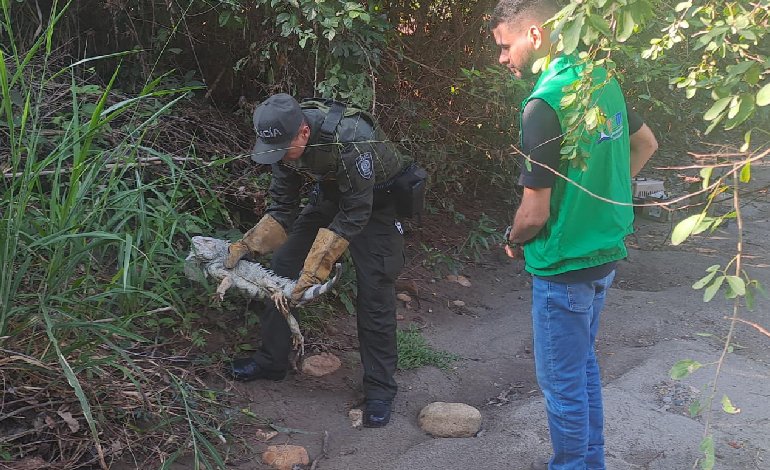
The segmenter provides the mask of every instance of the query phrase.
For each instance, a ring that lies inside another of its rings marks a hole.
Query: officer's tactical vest
[[[312,113],[313,131],[308,147],[299,160],[281,163],[319,182],[337,179],[341,192],[357,186],[351,179],[361,176],[368,179],[372,175],[375,186],[384,184],[397,175],[410,160],[399,153],[395,147],[386,137],[373,118],[368,112],[330,100],[313,98],[301,101],[300,106],[307,115]],[[346,177],[340,180],[339,165],[344,165]],[[369,166],[358,168],[356,163],[360,156],[360,161],[367,162]]]

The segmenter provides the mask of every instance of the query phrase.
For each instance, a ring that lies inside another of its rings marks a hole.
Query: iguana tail
[[[330,291],[339,278],[341,273],[341,263],[336,263],[334,267],[334,275],[329,280],[322,284],[317,284],[310,287],[304,292],[302,298],[297,304],[299,306],[309,302],[318,297]]]

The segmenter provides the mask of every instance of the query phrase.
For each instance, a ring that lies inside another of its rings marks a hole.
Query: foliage
[[[488,251],[493,247],[499,247],[504,240],[503,232],[499,231],[496,226],[496,221],[484,213],[482,213],[475,227],[470,230],[466,239],[460,249],[461,252],[467,253],[467,256],[477,262],[481,260],[484,253]]]
[[[770,4],[759,2],[730,2],[726,4],[708,0],[682,2],[663,11],[665,21],[658,21],[654,16],[653,3],[648,0],[638,0],[630,2],[615,2],[604,0],[592,0],[587,2],[571,3],[552,20],[553,38],[558,40],[557,49],[564,53],[577,53],[586,66],[586,79],[576,83],[561,103],[568,111],[567,122],[569,129],[565,145],[565,156],[577,164],[583,164],[577,144],[583,132],[591,132],[603,121],[600,109],[592,103],[590,92],[602,86],[602,82],[594,83],[590,77],[595,67],[606,67],[610,77],[618,74],[618,61],[627,56],[637,56],[647,60],[660,61],[668,54],[675,54],[681,65],[668,83],[684,91],[687,98],[694,98],[699,91],[708,93],[713,104],[706,106],[703,118],[710,123],[706,130],[709,134],[720,122],[726,130],[741,129],[745,132],[745,143],[741,151],[748,151],[753,123],[759,124],[769,117],[767,106],[770,102],[770,69],[767,65],[770,58],[766,37],[770,18]],[[660,28],[662,35],[641,34],[646,28]],[[648,45],[633,43],[634,35],[642,36],[649,41]],[[535,66],[547,66],[548,57]],[[656,68],[656,64],[647,62],[648,68]]]
[[[187,97],[191,88],[167,89],[160,86],[163,76],[148,82],[137,95],[127,96],[115,87],[120,68],[115,70],[106,85],[88,76],[89,67],[100,58],[87,58],[63,68],[52,48],[55,29],[68,8],[52,9],[47,27],[27,49],[14,41],[9,3],[3,0],[0,58],[0,169],[0,344],[14,366],[4,370],[4,380],[29,385],[5,390],[15,407],[39,400],[36,390],[67,395],[67,390],[54,390],[57,384],[69,389],[74,404],[68,424],[73,435],[45,456],[72,465],[97,464],[107,469],[107,460],[152,434],[114,429],[116,422],[136,430],[135,417],[158,410],[155,438],[166,432],[180,435],[180,441],[167,441],[165,450],[187,449],[187,440],[197,448],[196,458],[216,462],[220,458],[200,432],[210,420],[188,406],[196,391],[183,392],[185,415],[176,414],[175,399],[158,388],[157,371],[147,371],[139,351],[153,342],[140,333],[145,322],[168,310],[183,318],[191,304],[180,262],[187,248],[185,240],[210,226],[223,212],[209,192],[207,181],[149,142],[155,128],[172,107]],[[14,456],[34,454],[36,441],[24,437],[29,431],[6,441],[5,452]],[[11,409],[5,425],[13,426],[34,421],[22,409],[16,417]],[[30,432],[57,435],[55,426]],[[80,420],[85,423],[89,434],[76,435]],[[175,424],[188,420],[190,434]],[[183,161],[195,159],[193,146]],[[91,445],[81,443],[90,435]]]
[[[696,409],[705,411],[705,428],[701,448],[703,455],[700,467],[711,470],[715,464],[715,444],[710,432],[712,404],[717,391],[717,380],[726,356],[731,350],[732,335],[738,322],[741,299],[745,297],[752,308],[756,292],[762,292],[762,288],[742,267],[743,228],[740,207],[740,188],[750,182],[751,166],[769,155],[766,125],[770,100],[770,54],[767,37],[770,20],[770,3],[739,1],[724,3],[708,0],[690,0],[671,5],[645,0],[620,1],[589,0],[568,5],[548,23],[553,27],[552,39],[557,41],[557,50],[567,54],[575,53],[586,66],[584,77],[568,89],[561,104],[565,108],[567,132],[562,149],[563,157],[580,166],[588,165],[579,145],[585,134],[594,131],[605,117],[590,95],[607,81],[593,72],[599,67],[606,69],[608,78],[619,76],[618,55],[639,55],[651,69],[668,54],[677,54],[681,64],[668,84],[684,91],[689,100],[707,93],[710,104],[699,104],[708,134],[719,126],[725,131],[738,130],[743,132],[743,143],[736,158],[721,164],[728,171],[711,183],[714,167],[704,167],[701,172],[703,190],[710,195],[703,211],[684,219],[672,231],[672,244],[680,244],[690,236],[714,229],[727,219],[735,219],[738,228],[737,253],[723,270],[719,264],[709,267],[706,276],[692,286],[696,289],[704,288],[704,301],[709,302],[721,289],[734,304],[730,327],[721,356],[715,363],[715,376],[705,405],[698,404]],[[733,210],[725,214],[709,215],[709,209],[716,195],[733,194]],[[697,361],[683,360],[671,369],[672,378],[681,379],[703,366]],[[751,132],[759,130],[765,134],[756,147],[751,149]],[[722,401],[724,411],[731,414],[736,409],[727,396]],[[546,67],[551,57],[545,57],[536,67]],[[658,30],[661,34],[645,34],[645,28]],[[659,21],[654,13],[661,14],[664,20]],[[634,41],[642,37],[648,44]]]
[[[258,60],[262,65],[286,55],[297,45],[302,49],[310,49],[315,59],[313,66],[313,88],[318,95],[343,100],[364,108],[371,107],[374,97],[374,67],[379,64],[382,52],[381,48],[389,25],[378,13],[359,2],[340,0],[321,2],[310,0],[296,0],[285,2],[270,0],[257,0],[256,5],[264,10],[263,26],[278,28],[281,37],[291,40],[282,44],[276,40],[262,45],[251,43],[249,50],[255,53],[240,59],[236,64],[236,69],[241,69],[251,61]],[[231,6],[230,10],[224,9],[220,14],[220,24],[226,25],[233,19],[238,19],[246,11],[241,3],[250,4],[254,2],[219,2]]]
[[[420,247],[424,257],[422,264],[427,268],[438,274],[445,272],[450,273],[457,273],[463,265],[459,260],[457,260],[456,255],[450,254],[435,247],[426,245],[425,243],[421,243]]]
[[[459,360],[459,356],[443,351],[435,350],[429,345],[420,331],[413,326],[406,330],[400,330],[397,332],[398,352],[398,368],[402,370],[408,370],[426,366],[432,366],[442,369],[446,369],[450,366],[452,362]]]

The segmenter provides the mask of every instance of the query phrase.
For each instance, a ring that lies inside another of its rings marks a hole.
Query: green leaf
[[[746,301],[746,306],[749,311],[753,311],[754,310],[755,302],[755,298],[754,294],[752,290],[749,285],[746,291],[745,299]]]
[[[560,103],[561,108],[566,108],[570,106],[575,101],[577,97],[577,93],[570,93],[564,95],[561,100]]]
[[[618,20],[618,26],[616,30],[616,37],[619,43],[625,42],[632,34],[635,26],[635,22],[630,8],[626,8]]]
[[[41,313],[45,322],[47,335],[51,344],[52,344],[63,373],[79,402],[82,410],[87,422],[97,449],[101,450],[101,444],[99,434],[89,401],[74,371],[61,350],[59,340],[53,333],[54,325],[52,320],[49,315],[47,310],[44,309]]]
[[[275,23],[278,25],[285,23],[292,17],[289,13],[282,13],[276,16]]]
[[[727,72],[731,75],[739,75],[743,74],[751,68],[756,62],[750,61],[745,61],[738,64],[730,65],[726,67]]]
[[[704,277],[692,285],[692,288],[697,290],[702,288],[709,284],[710,281],[715,277],[717,273],[716,271],[712,271]]]
[[[551,57],[550,54],[536,60],[533,64],[531,70],[533,74],[538,74],[542,70],[546,69],[550,61]]]
[[[702,440],[700,445],[700,449],[704,454],[705,458],[701,462],[701,470],[712,470],[714,466],[715,462],[715,455],[713,437],[712,435],[708,435]]]
[[[750,182],[751,176],[751,165],[750,163],[746,163],[742,168],[740,174],[740,182],[745,183],[746,183]]]
[[[737,108],[731,108],[728,114],[729,119],[725,124],[725,129],[728,130],[732,129],[741,124],[752,115],[755,109],[754,98],[751,94],[743,94],[739,97],[737,109],[734,113],[733,111]]]
[[[722,275],[717,277],[712,284],[705,289],[704,294],[704,302],[708,302],[713,299],[716,294],[724,281],[726,276]]]
[[[689,414],[691,418],[694,418],[699,415],[703,408],[700,401],[696,399],[690,404],[688,408]]]
[[[765,298],[770,298],[770,297],[762,284],[757,280],[753,280],[752,283],[757,291],[758,292]]]
[[[696,235],[701,233],[713,227],[717,226],[719,222],[719,218],[709,217],[703,217],[703,220],[700,221],[692,231],[690,235]]]
[[[749,148],[751,140],[751,138],[752,130],[748,130],[744,135],[744,144],[740,147],[740,151],[742,152],[746,152]]]
[[[600,107],[596,106],[589,109],[586,113],[584,119],[585,125],[587,130],[591,131],[597,127],[599,122],[601,112]]]
[[[567,26],[563,31],[563,39],[564,53],[569,54],[573,53],[579,44],[583,27],[585,20],[584,14],[580,13],[574,20],[569,22]]]
[[[607,22],[603,17],[599,15],[589,14],[587,17],[587,21],[590,26],[602,33],[605,37],[612,38],[612,32]]]
[[[222,27],[226,25],[229,21],[232,14],[232,10],[226,10],[221,12],[218,19],[218,23],[220,27]]]
[[[688,238],[706,215],[701,213],[693,215],[679,222],[672,232],[671,239],[673,245],[675,246],[680,244]]]
[[[759,91],[756,96],[756,105],[761,107],[766,106],[770,103],[770,82],[762,87]]]
[[[723,395],[723,397],[721,401],[723,411],[724,411],[729,414],[735,414],[740,413],[740,409],[735,407],[727,395]]]
[[[737,295],[745,295],[746,288],[744,280],[738,276],[726,276],[726,280],[730,286]]]
[[[692,360],[680,360],[672,367],[669,373],[671,378],[675,380],[679,380],[684,378],[688,376],[703,366],[702,364],[696,361]]]
[[[702,188],[705,189],[708,187],[710,182],[710,178],[713,172],[714,168],[715,167],[706,167],[701,169],[700,174],[700,175],[702,179]]]
[[[745,72],[743,80],[751,86],[755,86],[759,82],[761,71],[761,67],[756,63],[752,63],[752,66]]]
[[[346,293],[342,293],[339,297],[342,302],[344,305],[348,314],[353,315],[355,314],[355,308],[351,300],[347,294]]]
[[[712,106],[704,115],[704,120],[708,121],[712,121],[721,114],[730,102],[732,97],[725,97],[715,102]]]
[[[707,128],[704,133],[707,135],[711,133],[716,126],[720,123],[722,119],[722,115],[721,115],[715,119]]]

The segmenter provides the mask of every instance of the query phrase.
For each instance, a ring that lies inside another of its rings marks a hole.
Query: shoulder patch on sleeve
[[[371,179],[373,175],[373,160],[371,152],[366,152],[359,155],[356,159],[356,167],[361,177],[367,180]]]

